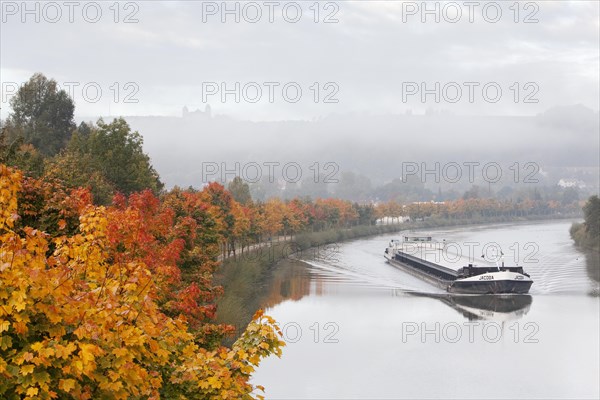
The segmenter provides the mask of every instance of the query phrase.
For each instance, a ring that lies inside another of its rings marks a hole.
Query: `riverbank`
[[[471,226],[492,224],[496,224],[558,220],[569,219],[567,220],[581,219],[581,214],[570,214],[549,217],[548,215],[520,217],[477,217],[466,219],[450,219],[433,217],[420,221],[406,222],[398,224],[367,226],[360,226],[344,229],[333,230],[320,232],[311,232],[299,234],[295,236],[294,241],[298,246],[300,250],[305,250],[309,248],[353,239],[363,237],[409,230],[436,228]]]
[[[587,229],[585,223],[580,223],[574,222],[570,229],[570,235],[574,242],[576,246],[585,251],[600,252],[600,243],[598,237],[592,237],[589,233]]]
[[[507,218],[503,217],[496,218],[492,217],[454,220],[439,218],[430,218],[426,220],[390,225],[355,226],[350,228],[297,234],[287,241],[277,242],[262,246],[238,256],[226,259],[215,275],[215,283],[224,287],[224,295],[217,301],[217,321],[235,326],[237,332],[241,332],[250,320],[255,311],[262,306],[267,295],[265,288],[271,284],[279,262],[286,259],[291,261],[300,256],[315,256],[326,257],[335,250],[331,245],[350,240],[389,233],[395,233],[406,230],[498,224],[539,221],[549,220],[548,216],[534,218],[528,217]],[[579,215],[565,215],[552,219],[580,219]]]
[[[570,235],[578,249],[585,254],[587,268],[589,276],[597,282],[600,282],[600,244],[597,238],[591,238],[586,229],[585,224],[574,222],[570,229]],[[600,292],[593,293],[591,294],[596,296],[600,296]]]

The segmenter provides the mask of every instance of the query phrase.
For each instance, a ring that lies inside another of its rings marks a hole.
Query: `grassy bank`
[[[267,291],[277,270],[275,266],[289,254],[290,246],[288,242],[279,242],[268,246],[249,251],[235,258],[227,258],[215,275],[214,283],[224,287],[224,294],[217,302],[217,322],[236,326],[236,337],[243,331],[257,309],[261,307]],[[224,343],[230,345],[236,338],[230,338]]]

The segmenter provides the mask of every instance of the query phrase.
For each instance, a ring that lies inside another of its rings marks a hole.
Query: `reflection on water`
[[[518,319],[526,315],[529,310],[532,303],[532,296],[528,295],[493,295],[455,296],[450,295],[438,297],[440,300],[460,313],[469,320],[485,320],[502,321]]]
[[[436,299],[447,305],[461,314],[469,321],[478,320],[503,321],[516,320],[521,318],[529,312],[533,299],[531,295],[514,294],[500,295],[480,295],[432,294],[408,293],[413,296],[418,296]],[[401,296],[406,295],[406,292],[398,291],[396,293]]]
[[[287,260],[279,265],[267,282],[263,279],[260,303],[283,326],[288,344],[281,359],[269,358],[263,362],[253,378],[256,383],[267,387],[267,399],[457,398],[598,398],[600,394],[599,298],[587,295],[598,288],[598,280],[589,260],[573,246],[568,233],[570,221],[552,221],[540,223],[440,230],[433,232],[458,241],[475,240],[495,240],[507,247],[514,241],[527,242],[533,238],[540,248],[535,261],[521,262],[535,282],[529,295],[451,295],[387,264],[381,255],[390,236],[373,237],[340,244],[337,256],[328,260],[308,259],[304,263]]]
[[[269,289],[262,302],[262,307],[266,308],[270,308],[280,303],[285,300],[290,300],[297,301],[310,293],[311,279],[310,274],[301,262],[289,260],[284,260],[279,263],[271,281]]]
[[[255,264],[227,264],[215,283],[225,286],[224,295],[219,298],[217,305],[217,322],[231,325],[235,327],[235,335],[224,340],[224,345],[231,345],[244,330],[254,314],[260,308],[270,308],[287,300],[296,301],[311,293],[312,280],[305,264],[298,261],[283,260],[274,268],[262,267]]]

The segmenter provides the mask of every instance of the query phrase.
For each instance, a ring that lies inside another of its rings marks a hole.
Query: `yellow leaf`
[[[259,345],[259,347],[265,349],[269,349],[269,344],[265,342],[261,342]]]
[[[59,382],[59,389],[60,389],[68,393],[69,391],[75,387],[76,381],[73,379],[61,379]]]
[[[35,366],[31,364],[30,364],[23,366],[20,370],[22,375],[26,376],[34,371]]]
[[[39,390],[37,389],[39,388],[32,387],[28,389],[27,390],[26,392],[27,396],[32,397],[37,395]]]
[[[52,357],[55,353],[54,349],[50,348],[44,348],[39,351],[39,354],[43,357]]]
[[[10,322],[8,321],[0,321],[0,333],[5,332],[3,331],[8,331],[8,330],[10,326]]]
[[[210,376],[207,381],[210,385],[211,386],[216,389],[217,389],[221,388],[222,384],[218,378],[214,376]]]
[[[253,365],[258,365],[260,361],[260,356],[256,355],[254,355],[249,358],[250,363],[255,364]]]
[[[75,360],[72,365],[79,373],[83,372],[83,363],[79,360]]]
[[[94,360],[95,358],[94,354],[97,347],[91,344],[82,344],[81,343],[80,348],[81,349],[79,354],[84,363],[86,363]]]
[[[127,349],[125,348],[117,348],[112,351],[113,354],[118,357],[125,357],[129,353]]]
[[[31,349],[37,352],[38,352],[42,349],[43,345],[42,342],[37,342],[32,345],[31,344]]]

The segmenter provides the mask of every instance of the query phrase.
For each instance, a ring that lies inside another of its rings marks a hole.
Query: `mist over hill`
[[[253,122],[236,120],[224,116],[188,115],[181,117],[135,116],[126,118],[130,125],[144,137],[144,147],[167,186],[200,187],[209,180],[228,181],[238,174],[251,183],[257,181],[256,164],[260,165],[263,182],[269,174],[276,185],[294,186],[299,164],[305,188],[310,180],[339,181],[346,171],[361,179],[367,178],[362,184],[378,186],[409,175],[432,190],[465,190],[474,184],[493,184],[496,191],[506,184],[522,183],[527,176],[547,185],[555,185],[562,179],[577,180],[593,191],[598,187],[599,113],[580,105],[553,108],[535,116],[462,116],[437,113],[422,115],[334,115],[310,121]],[[502,176],[497,178],[496,167],[483,171],[488,163],[499,163]],[[457,164],[462,178],[456,182]],[[294,164],[284,171],[287,162]]]

